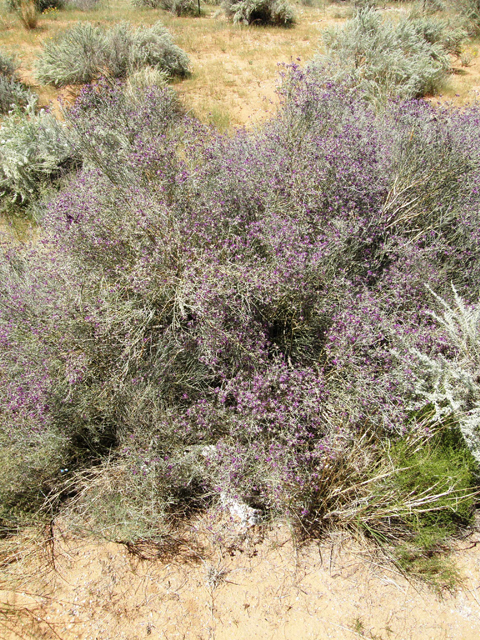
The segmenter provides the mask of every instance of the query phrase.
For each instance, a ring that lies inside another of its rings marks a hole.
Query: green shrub
[[[54,39],[45,43],[43,51],[37,62],[37,76],[40,82],[60,86],[68,84],[78,84],[90,82],[100,75],[105,75],[115,78],[123,78],[146,66],[158,68],[169,76],[185,76],[188,72],[188,58],[184,51],[175,45],[170,35],[163,25],[158,22],[151,27],[140,27],[134,31],[128,23],[120,23],[108,30],[88,23],[77,24]]]
[[[225,0],[223,5],[227,16],[235,23],[252,24],[267,24],[279,26],[292,26],[296,20],[294,12],[291,6],[284,0],[242,0],[238,1],[232,0]]]
[[[397,471],[379,484],[373,491],[372,502],[377,500],[376,491],[398,497],[398,516],[389,520],[390,533],[383,532],[396,542],[393,557],[401,569],[416,577],[426,581],[439,590],[454,590],[458,581],[458,571],[447,555],[449,539],[461,529],[470,525],[473,517],[477,485],[475,460],[467,448],[457,427],[444,425],[431,437],[427,437],[421,446],[412,446],[408,439],[396,443],[389,451],[390,458]]]
[[[458,53],[465,34],[460,29],[452,30],[446,22],[437,22],[430,18],[406,18],[397,23],[383,19],[375,10],[362,10],[342,27],[328,30],[324,35],[326,55],[316,57],[312,65],[334,80],[341,80],[360,87],[370,99],[384,99],[388,97],[414,98],[437,93],[450,71],[449,53]]]

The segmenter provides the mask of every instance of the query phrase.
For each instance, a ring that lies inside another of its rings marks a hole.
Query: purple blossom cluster
[[[35,475],[37,486],[58,487],[60,466],[80,470],[107,457],[123,461],[132,476],[148,479],[148,496],[156,486],[156,499],[169,508],[226,493],[267,511],[316,520],[326,478],[358,432],[367,429],[391,439],[408,429],[415,389],[407,355],[412,347],[432,355],[449,351],[447,340],[428,312],[438,304],[424,285],[448,300],[452,283],[466,299],[476,296],[479,275],[480,108],[457,111],[420,102],[391,103],[379,113],[358,92],[322,81],[295,66],[286,71],[279,113],[263,127],[226,137],[182,114],[169,89],[150,88],[131,98],[118,86],[87,87],[67,117],[84,167],[44,210],[42,241],[29,248],[10,249],[3,254],[0,308],[2,437],[21,462],[50,445]]]

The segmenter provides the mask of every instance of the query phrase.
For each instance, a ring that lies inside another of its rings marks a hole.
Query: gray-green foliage
[[[72,150],[67,138],[64,128],[52,114],[42,109],[37,115],[34,110],[34,103],[31,102],[24,113],[19,110],[14,111],[3,120],[0,129],[0,194],[10,196],[13,201],[20,202],[28,201],[36,195],[43,184],[48,183],[54,174],[58,173],[63,165],[69,163],[72,158]]]
[[[480,0],[455,0],[453,7],[456,11],[461,13],[467,20],[469,31],[473,34],[477,34],[480,30]]]
[[[16,66],[12,58],[0,51],[0,75],[4,76],[9,78],[14,77],[16,68]]]
[[[225,0],[223,4],[226,14],[234,23],[253,24],[270,24],[280,26],[292,26],[296,20],[294,11],[290,4],[284,0]]]
[[[23,85],[13,78],[8,78],[0,74],[0,114],[5,114],[16,106],[26,106],[31,96],[30,91]]]
[[[25,106],[31,97],[31,93],[23,84],[19,82],[16,73],[16,67],[12,58],[6,55],[0,51],[0,114],[5,114],[16,106]]]
[[[90,82],[100,75],[105,75],[116,78],[124,78],[146,66],[158,68],[169,76],[186,76],[189,63],[187,54],[173,43],[172,37],[159,21],[151,27],[141,27],[134,29],[127,23],[120,23],[108,30],[87,22],[77,24],[54,39],[44,43],[44,49],[37,62],[37,76],[40,82],[60,86],[68,84],[78,84]]]
[[[428,354],[414,350],[414,373],[416,377],[416,392],[420,400],[420,404],[427,404],[432,407],[436,419],[440,422],[452,414],[458,422],[461,431],[467,445],[476,461],[480,462],[480,304],[468,306],[453,288],[454,297],[453,304],[449,304],[444,300],[432,292],[433,297],[443,306],[443,315],[432,313],[433,317],[444,334],[451,349],[449,353],[432,357]]]
[[[459,29],[453,29],[444,21],[439,22],[427,17],[409,17],[396,22],[383,18],[376,10],[360,10],[354,18],[341,27],[327,30],[324,35],[326,54],[315,57],[312,66],[332,79],[345,81],[361,88],[370,99],[384,99],[389,97],[414,98],[436,93],[448,75],[451,65],[449,53],[458,53],[465,34]]]

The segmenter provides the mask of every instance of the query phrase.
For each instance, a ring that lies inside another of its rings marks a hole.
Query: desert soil
[[[263,532],[254,528],[244,531],[234,521],[203,519],[191,523],[180,537],[167,538],[163,548],[143,543],[129,549],[126,545],[72,536],[58,525],[54,528],[54,546],[47,547],[51,558],[55,557],[55,569],[46,570],[37,552],[34,556],[40,564],[20,589],[0,592],[0,602],[16,606],[17,616],[0,616],[0,637],[10,640],[17,638],[60,638],[64,640],[132,640],[149,637],[156,639],[234,640],[239,639],[344,639],[360,637],[382,640],[477,640],[480,636],[480,551],[479,536],[475,533],[459,544],[453,555],[464,579],[455,593],[436,593],[422,584],[410,582],[372,549],[343,535],[334,535],[319,543],[295,545],[286,525],[276,525]]]

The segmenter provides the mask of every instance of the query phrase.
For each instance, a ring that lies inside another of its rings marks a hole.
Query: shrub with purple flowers
[[[86,88],[66,118],[84,167],[49,205],[43,205],[42,238],[34,247],[9,248],[3,254],[0,298],[1,430],[8,457],[29,466],[30,472],[0,487],[9,505],[24,492],[61,496],[78,491],[72,507],[84,518],[116,531],[128,521],[128,536],[152,535],[161,520],[226,498],[243,501],[268,516],[282,515],[316,528],[345,517],[352,526],[359,512],[371,523],[393,517],[403,523],[398,491],[380,491],[382,507],[374,516],[368,497],[384,472],[389,442],[414,435],[415,442],[429,437],[419,396],[413,372],[420,352],[433,359],[453,354],[447,331],[430,314],[441,310],[440,298],[425,295],[425,286],[450,301],[452,281],[461,296],[476,289],[479,274],[480,114],[478,107],[456,111],[419,102],[394,102],[378,112],[351,88],[322,81],[316,73],[292,67],[285,76],[279,113],[257,130],[224,136],[183,114],[168,87],[155,87],[126,94],[121,86],[104,83]],[[460,503],[464,496],[453,478],[446,490]],[[136,488],[123,492],[124,478]],[[60,468],[70,469],[66,486]]]

